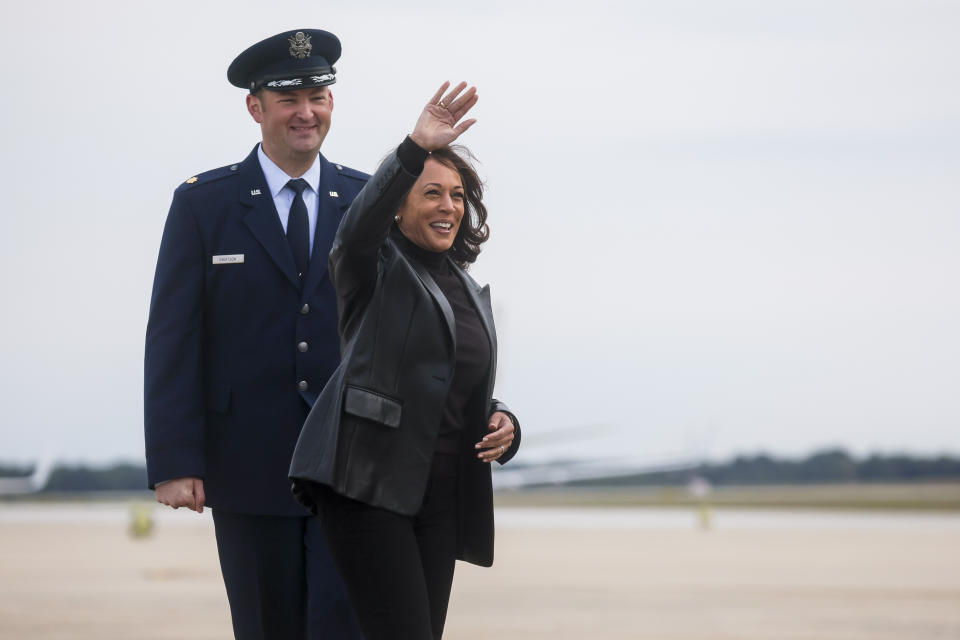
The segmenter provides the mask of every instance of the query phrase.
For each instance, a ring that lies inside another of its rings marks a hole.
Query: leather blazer
[[[387,158],[357,197],[341,222],[330,256],[329,271],[337,293],[340,322],[342,360],[305,422],[289,468],[295,497],[316,513],[310,482],[324,484],[342,495],[405,515],[416,514],[422,502],[433,457],[434,447],[455,365],[455,321],[452,308],[427,270],[404,254],[393,235],[395,211],[418,176],[405,170],[396,153]],[[495,411],[509,409],[492,398],[496,365],[496,339],[488,287],[481,288],[465,271],[450,261],[454,272],[462,281],[466,295],[476,309],[491,347],[491,360],[486,382],[469,401],[460,457],[458,558],[489,567],[493,557],[493,508],[490,466],[479,460],[473,447],[487,432],[488,417]],[[497,462],[504,463],[514,455],[520,443],[519,425],[511,413],[516,430],[514,442]]]

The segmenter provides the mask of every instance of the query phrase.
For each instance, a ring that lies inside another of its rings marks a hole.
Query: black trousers
[[[333,564],[317,518],[238,514],[214,509],[213,514],[220,562],[229,601],[235,638],[241,640],[363,640],[342,582]]]
[[[346,586],[366,640],[420,640],[441,639],[453,579],[457,541],[457,455],[436,454],[423,503],[416,516],[405,516],[344,497],[325,487],[318,487],[316,493],[320,503],[320,520],[332,555]]]

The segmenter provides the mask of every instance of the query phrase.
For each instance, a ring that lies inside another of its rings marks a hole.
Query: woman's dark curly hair
[[[455,238],[449,251],[449,257],[464,270],[475,261],[481,250],[481,246],[489,237],[489,228],[487,224],[487,210],[482,201],[483,191],[483,183],[472,164],[476,159],[466,147],[459,145],[451,145],[432,151],[430,157],[448,167],[457,171],[462,181],[466,199],[464,215]]]

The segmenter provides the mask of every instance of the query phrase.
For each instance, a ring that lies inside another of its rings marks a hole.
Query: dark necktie
[[[295,196],[290,208],[287,226],[287,237],[298,273],[301,278],[306,274],[309,263],[309,250],[310,246],[308,217],[306,205],[302,197],[303,190],[308,187],[308,183],[302,178],[289,180],[287,186],[295,191]]]

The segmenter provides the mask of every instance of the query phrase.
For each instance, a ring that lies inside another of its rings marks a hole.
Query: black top
[[[491,356],[491,348],[479,316],[464,290],[462,281],[451,268],[446,252],[438,253],[421,248],[408,240],[401,234],[395,234],[402,239],[399,243],[408,257],[421,263],[434,279],[451,306],[455,317],[456,359],[454,374],[443,411],[443,417],[434,452],[455,454],[461,451],[460,436],[466,424],[466,410],[471,398],[478,388],[486,382]]]

